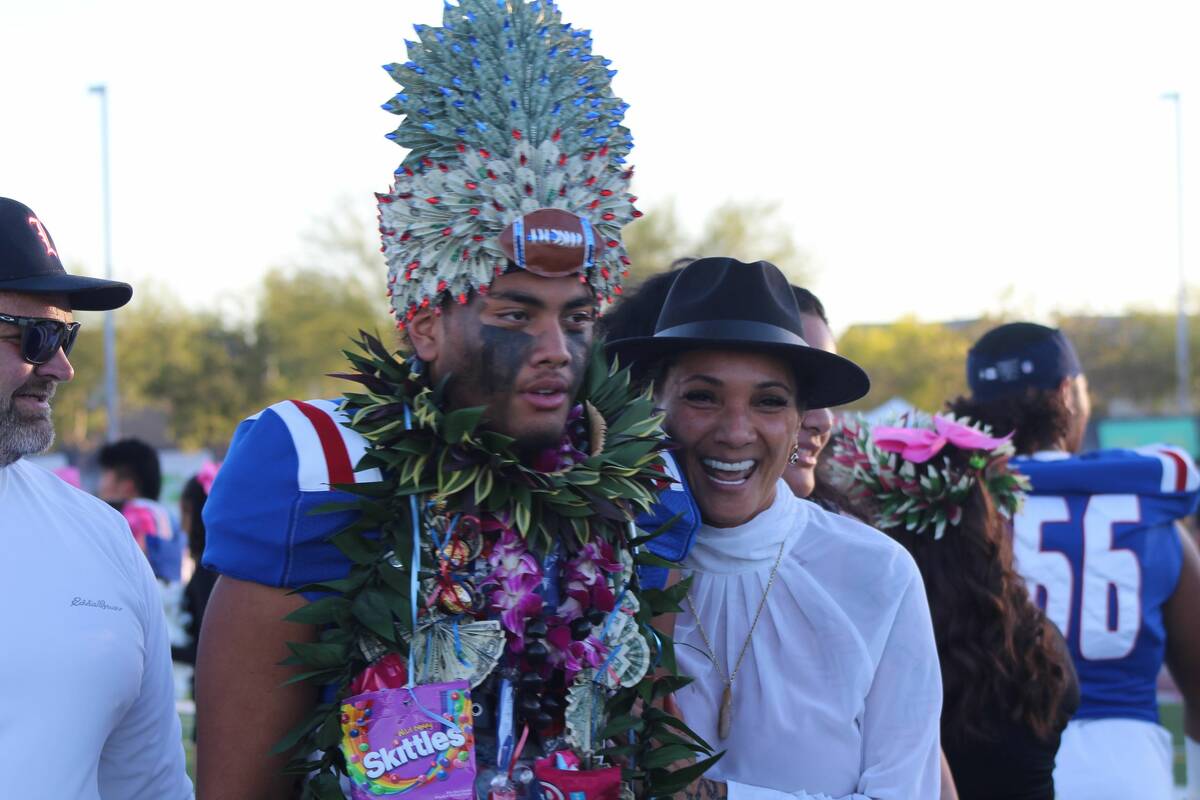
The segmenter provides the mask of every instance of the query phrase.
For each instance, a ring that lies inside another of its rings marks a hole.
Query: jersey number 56
[[[1141,567],[1136,555],[1132,550],[1114,547],[1114,524],[1139,522],[1141,514],[1137,495],[1096,495],[1089,499],[1081,521],[1074,524],[1081,533],[1081,557],[1078,568],[1064,552],[1044,549],[1043,527],[1050,523],[1073,523],[1066,498],[1050,496],[1029,496],[1014,522],[1014,553],[1017,569],[1025,579],[1032,597],[1041,602],[1049,619],[1055,623],[1068,641],[1072,638],[1071,621],[1078,618],[1078,652],[1087,660],[1121,659],[1133,651],[1141,625]],[[1081,581],[1078,615],[1074,614],[1075,581]]]

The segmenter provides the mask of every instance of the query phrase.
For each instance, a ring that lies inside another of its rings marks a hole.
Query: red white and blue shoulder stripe
[[[354,520],[353,512],[325,513],[316,509],[328,503],[352,499],[335,486],[380,481],[380,470],[356,468],[367,450],[367,439],[347,427],[348,417],[333,400],[284,401],[271,406],[240,423],[203,512],[208,535],[203,563],[223,574],[270,585],[293,587],[344,576],[350,563],[327,539]]]
[[[366,452],[368,442],[363,436],[348,427],[349,419],[336,400],[284,400],[247,419],[254,422],[265,413],[272,413],[280,418],[286,427],[297,457],[297,486],[300,491],[328,491],[332,485],[381,481],[381,475],[377,467],[356,473],[355,468]]]
[[[1108,449],[1070,456],[1059,453],[1040,454],[1026,458],[1013,459],[1014,466],[1031,478],[1034,494],[1043,495],[1076,494],[1135,494],[1142,496],[1188,498],[1200,494],[1200,474],[1191,455],[1181,448],[1160,444],[1135,449]]]
[[[1175,493],[1194,492],[1200,489],[1200,474],[1192,457],[1182,448],[1160,444],[1137,448],[1136,452],[1144,456],[1152,457],[1160,461],[1161,469],[1160,489],[1164,493]]]

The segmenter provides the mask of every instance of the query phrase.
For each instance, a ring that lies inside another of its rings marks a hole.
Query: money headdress
[[[612,93],[610,61],[592,53],[590,32],[563,22],[555,4],[546,0],[463,0],[456,6],[446,1],[441,28],[415,25],[418,41],[407,41],[408,61],[384,66],[403,89],[383,107],[405,118],[389,137],[409,150],[388,193],[377,194],[382,245],[388,267],[392,310],[401,329],[422,307],[438,308],[448,298],[465,304],[473,291],[486,292],[494,278],[508,269],[524,269],[542,276],[579,274],[604,302],[617,295],[629,262],[620,238],[621,227],[639,215],[628,192],[632,170],[624,164],[633,140],[622,121],[628,105]]]

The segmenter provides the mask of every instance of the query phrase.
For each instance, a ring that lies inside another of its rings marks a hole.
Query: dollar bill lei
[[[342,400],[352,428],[370,442],[358,469],[380,468],[382,481],[334,487],[355,497],[349,502],[327,504],[315,513],[354,510],[356,520],[329,539],[353,563],[347,577],[300,588],[325,595],[286,617],[289,621],[319,627],[318,642],[288,644],[293,655],[285,662],[303,668],[288,683],[307,681],[325,688],[327,695],[272,751],[277,754],[295,752],[285,771],[303,776],[303,799],[345,798],[339,783],[347,768],[340,748],[339,700],[348,695],[351,682],[382,649],[405,656],[414,618],[410,593],[413,566],[426,583],[444,567],[423,520],[414,533],[411,497],[442,514],[468,514],[501,521],[518,534],[528,552],[540,559],[559,546],[569,554],[596,551],[594,544],[619,555],[626,565],[621,593],[658,666],[631,685],[606,686],[599,696],[592,754],[622,765],[625,787],[638,798],[666,797],[687,786],[720,757],[681,721],[660,708],[658,701],[689,682],[677,673],[672,642],[648,624],[655,615],[678,612],[688,581],[664,590],[640,589],[632,564],[673,566],[639,547],[655,534],[637,532],[630,520],[653,503],[660,472],[661,422],[649,397],[633,391],[627,371],[610,370],[597,342],[577,402],[585,409],[580,456],[556,471],[539,472],[522,463],[509,437],[482,427],[483,408],[444,411],[444,386],[434,386],[375,337],[360,331],[357,352],[347,352],[353,371],[337,375],[359,385]],[[413,535],[419,536],[420,564],[412,565]],[[418,615],[430,613],[425,598],[418,600]],[[575,685],[593,673],[585,670],[575,675]],[[475,609],[477,616],[496,617],[494,611]],[[565,703],[570,681],[561,689]]]

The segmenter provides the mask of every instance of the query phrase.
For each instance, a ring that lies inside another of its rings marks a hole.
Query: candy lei
[[[648,627],[652,615],[678,611],[687,582],[663,591],[639,589],[635,563],[662,564],[650,553],[636,552],[646,537],[631,526],[633,515],[651,506],[659,478],[660,428],[649,398],[632,392],[626,372],[610,372],[598,344],[561,444],[523,465],[508,437],[480,428],[481,408],[443,412],[442,387],[434,387],[370,335],[362,333],[359,353],[347,353],[355,370],[341,376],[362,386],[343,401],[353,427],[371,443],[360,468],[380,467],[382,482],[338,487],[356,496],[352,503],[329,504],[325,510],[357,509],[357,520],[329,540],[353,562],[348,577],[302,588],[328,594],[289,616],[289,620],[321,627],[317,643],[290,643],[292,662],[305,668],[295,679],[333,686],[337,700],[321,704],[275,748],[278,753],[297,748],[288,770],[306,776],[303,798],[343,797],[337,778],[351,768],[336,745],[352,711],[338,704],[352,692],[351,681],[384,653],[394,653],[410,664],[415,684],[464,679],[475,687],[492,673],[507,675],[517,687],[516,730],[564,738],[586,763],[622,763],[626,789],[638,797],[660,797],[682,788],[712,764],[711,749],[681,722],[651,704],[688,682],[676,675],[671,640]],[[699,756],[695,765],[672,772],[670,764]],[[413,613],[413,586],[419,586]]]

